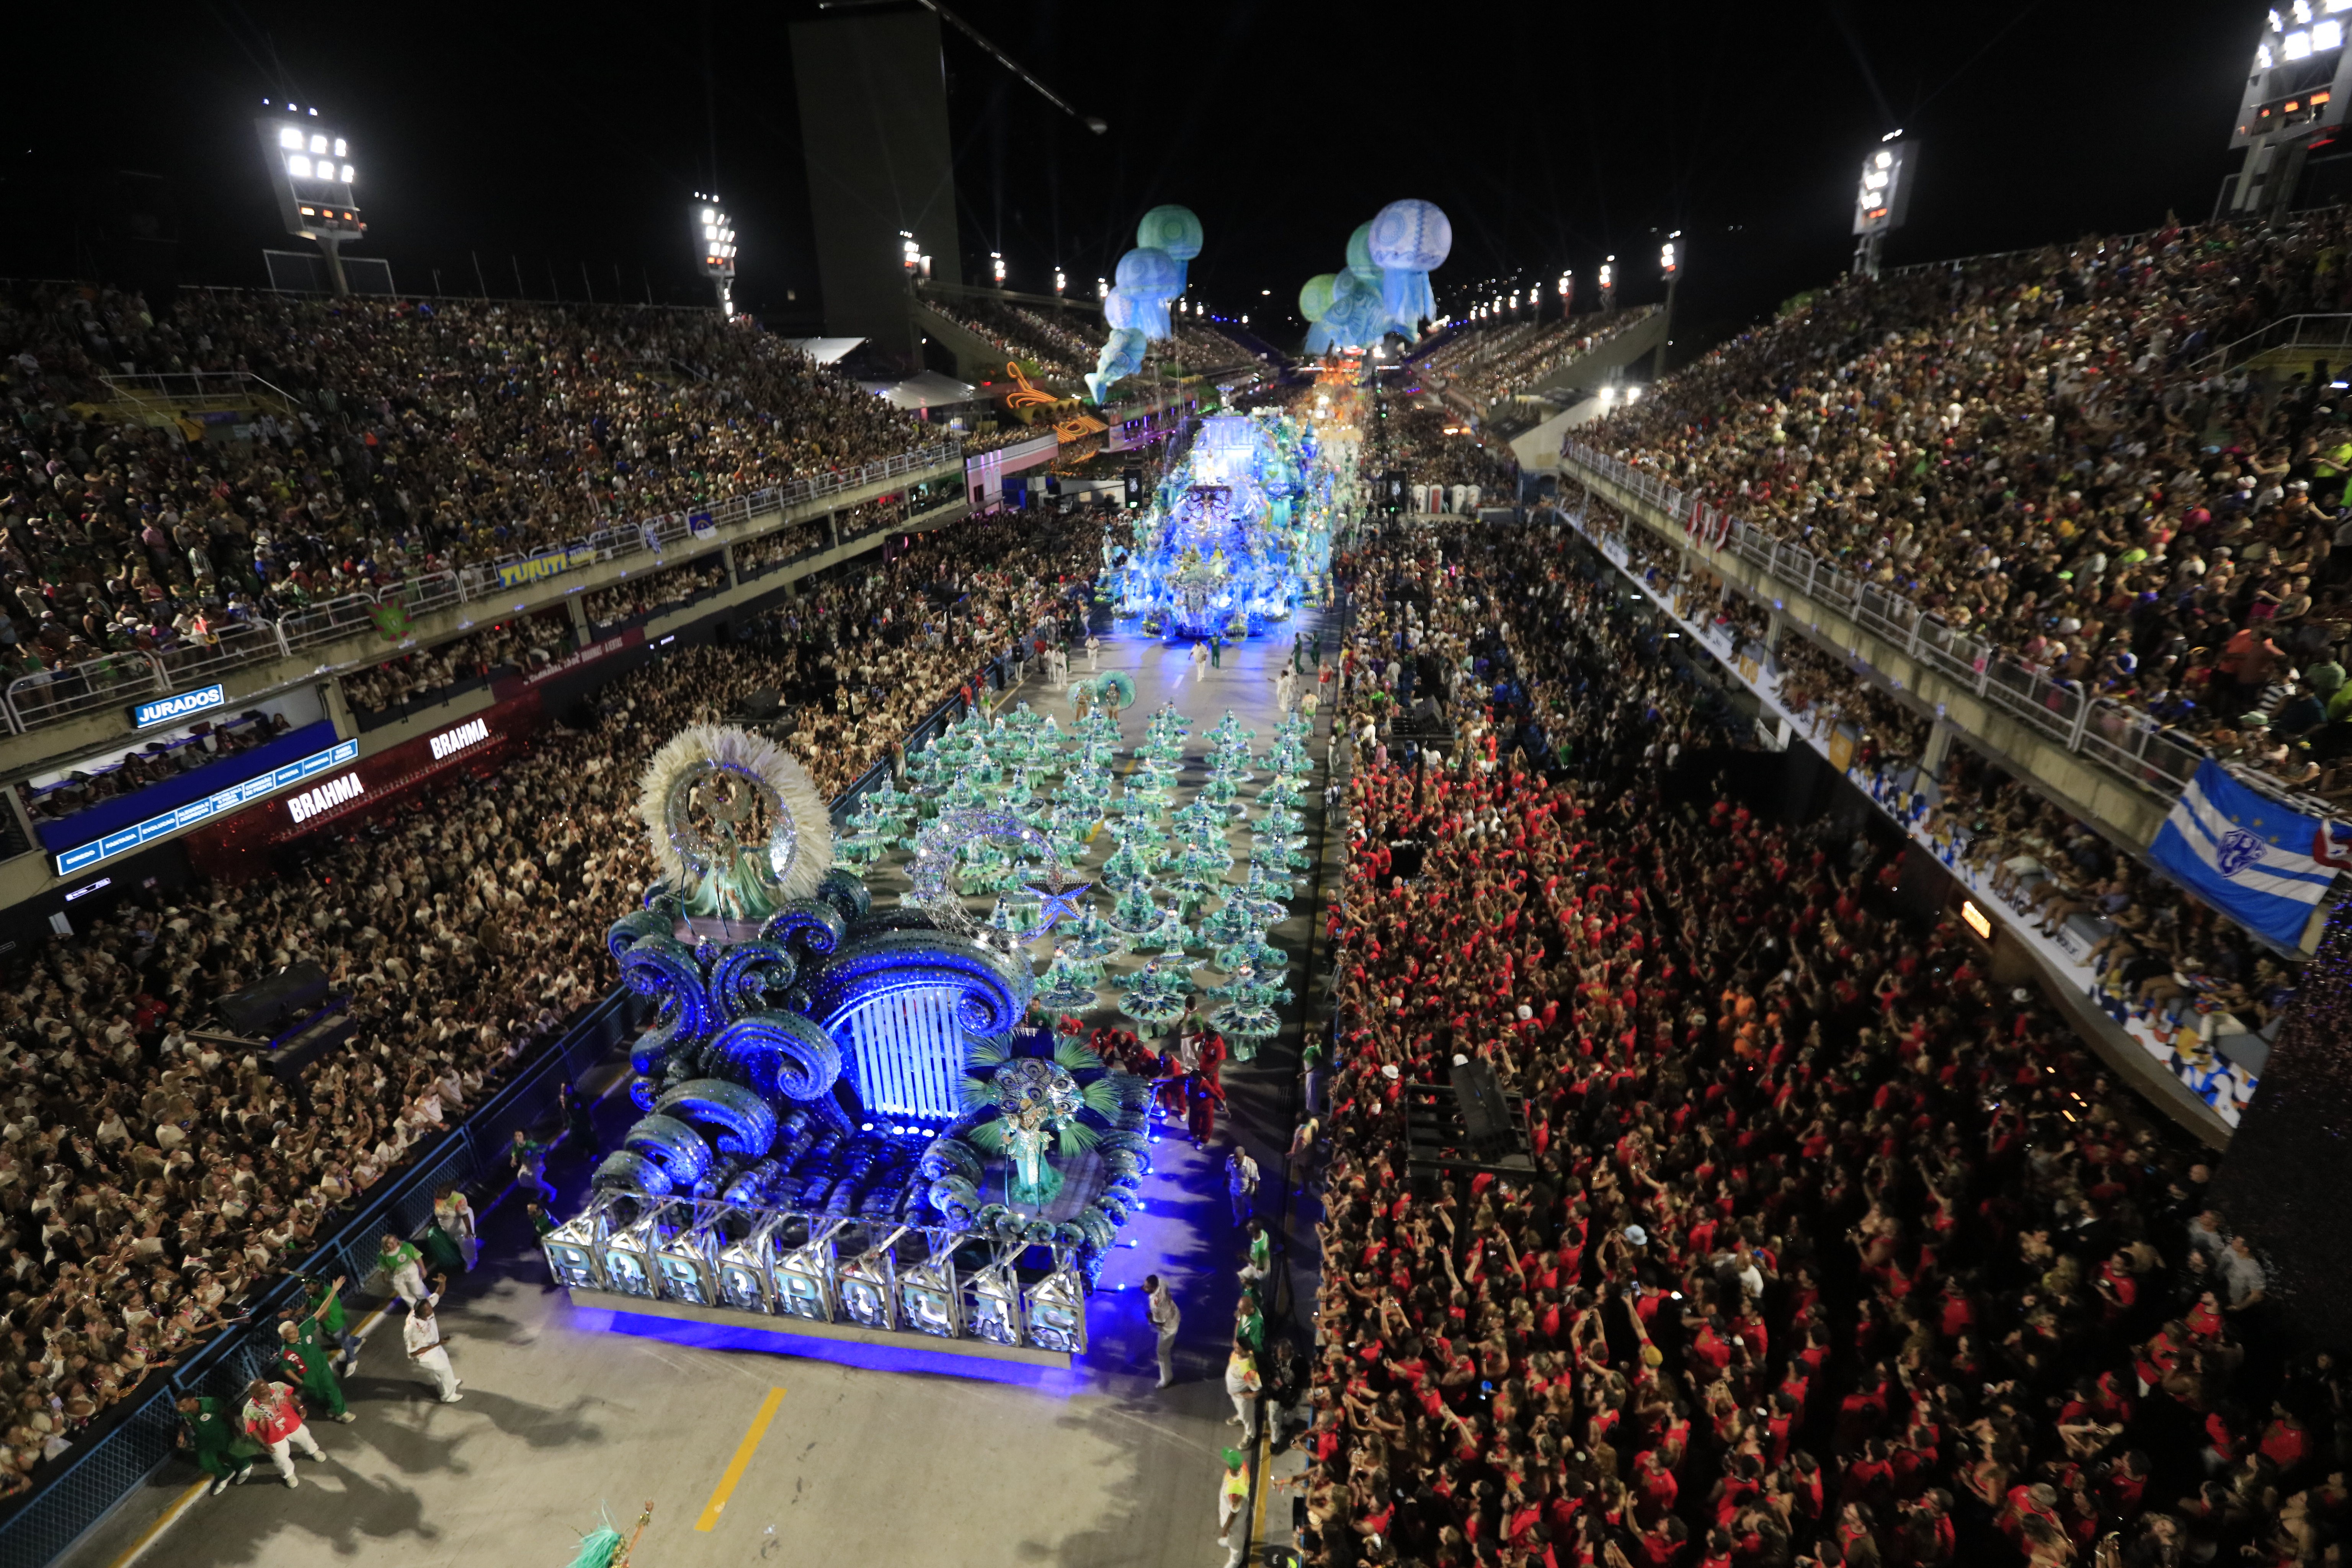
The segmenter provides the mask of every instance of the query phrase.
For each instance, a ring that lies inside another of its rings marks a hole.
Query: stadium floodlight
[[[1054,271],[1054,292],[1058,296],[1063,295],[1066,288],[1066,278],[1063,268],[1056,267]]]
[[[255,124],[287,233],[318,243],[324,254],[334,293],[349,294],[339,246],[367,232],[352,191],[356,174],[347,139],[319,122],[316,106],[303,111],[291,103],[256,118]]]
[[[919,268],[921,261],[921,252],[919,245],[909,231],[900,230],[902,266],[911,273]]]
[[[1661,276],[1670,280],[1678,275],[1678,258],[1676,240],[1671,237],[1661,246],[1660,261]]]
[[[1858,240],[1851,268],[1853,274],[1875,279],[1879,275],[1881,253],[1885,237],[1906,221],[1916,153],[1910,143],[1882,138],[1882,144],[1864,155],[1857,191],[1852,231]],[[1889,134],[1895,139],[1902,136],[1899,131]]]
[[[1601,301],[1601,308],[1605,310],[1613,309],[1615,302],[1615,258],[1613,254],[1605,258],[1599,269],[1598,285]]]
[[[735,313],[731,297],[738,249],[734,226],[716,193],[698,193],[689,208],[689,225],[699,249],[699,269],[713,282],[722,316],[731,321]]]
[[[2352,12],[2352,0],[2296,0],[2284,12],[2269,8],[2254,52],[2230,145],[2246,150],[2244,161],[2222,205],[2236,212],[2282,214],[2293,201],[2309,152],[2332,142],[2352,96],[2352,48],[2347,48],[2344,13]]]
[[[1001,253],[991,252],[991,259],[994,282],[1000,289],[1004,286],[1006,279],[1006,269],[1004,260]]]
[[[1098,299],[1107,299],[1109,289],[1109,285],[1104,278],[1098,277],[1097,280],[1097,295]]]

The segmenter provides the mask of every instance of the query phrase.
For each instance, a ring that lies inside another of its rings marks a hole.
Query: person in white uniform
[[[416,1300],[404,1325],[404,1342],[410,1360],[433,1378],[438,1388],[438,1401],[444,1404],[456,1403],[463,1398],[447,1353],[436,1306],[446,1282],[446,1276],[436,1276],[434,1282],[438,1289]]]
[[[1147,1320],[1155,1331],[1160,1377],[1158,1386],[1166,1389],[1175,1382],[1173,1359],[1181,1321],[1181,1312],[1165,1282],[1156,1274],[1146,1279]]]

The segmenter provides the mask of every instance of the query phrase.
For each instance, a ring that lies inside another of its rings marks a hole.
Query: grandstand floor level
[[[377,1321],[347,1387],[356,1424],[313,1423],[327,1462],[297,1461],[302,1487],[289,1493],[261,1466],[244,1487],[207,1498],[192,1466],[175,1459],[63,1562],[71,1567],[311,1568],[319,1563],[429,1568],[562,1562],[604,1517],[625,1531],[648,1498],[656,1512],[635,1560],[645,1568],[708,1568],[741,1563],[944,1562],[977,1568],[1048,1563],[1129,1568],[1214,1563],[1218,1450],[1235,1438],[1222,1380],[1237,1290],[1238,1244],[1225,1198],[1222,1148],[1206,1154],[1163,1135],[1145,1195],[1089,1306],[1089,1348],[1068,1371],[898,1348],[779,1341],[768,1332],[576,1307],[551,1284],[515,1194],[485,1215],[482,1267],[453,1283],[444,1318],[464,1401],[444,1407],[404,1359],[397,1310]],[[1276,724],[1274,678],[1291,647],[1285,633],[1225,650],[1222,667],[1195,679],[1186,653],[1124,629],[1105,640],[1101,665],[1134,674],[1139,698],[1127,728],[1171,700],[1204,731],[1229,707],[1265,741]],[[1265,1172],[1262,1212],[1276,1214],[1296,1082],[1296,1032],[1246,1064],[1227,1064],[1231,1121]],[[1172,1280],[1184,1317],[1175,1388],[1159,1392],[1140,1280],[1155,1270]],[[1292,984],[1304,992],[1309,898],[1271,936],[1293,954]],[[579,1204],[590,1162],[560,1154],[551,1172],[566,1214]],[[1014,697],[1069,722],[1068,694],[1033,679]],[[635,1115],[617,1092],[599,1108],[608,1143]],[[1311,1215],[1293,1231],[1293,1261],[1313,1245]],[[1320,795],[1303,815],[1319,837]]]

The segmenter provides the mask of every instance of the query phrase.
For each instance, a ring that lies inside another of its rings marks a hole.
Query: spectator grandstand
[[[1454,533],[1376,542],[1342,564],[1358,608],[1343,700],[1360,743],[1339,945],[1323,1285],[1303,1485],[1309,1562],[1943,1563],[2318,1560],[2346,1506],[2330,1447],[2343,1393],[2332,1362],[2289,1360],[2268,1331],[2263,1267],[2205,1206],[2208,1168],[2184,1142],[2153,1126],[2031,994],[1993,987],[1958,929],[1895,913],[1886,839],[1768,826],[1741,804],[1728,753],[1745,743],[1676,673],[1667,640],[1536,535]],[[1405,1085],[1438,1082],[1465,1057],[1485,1061],[1527,1105],[1535,1169],[1526,1177],[1407,1173]],[[1380,735],[1402,684],[1446,697],[1461,747],[1421,776]],[[1410,876],[1391,846],[1422,850]]]
[[[19,1491],[91,1421],[209,1331],[362,1193],[415,1155],[520,1059],[614,984],[601,932],[609,911],[632,904],[654,874],[634,820],[635,778],[648,754],[687,723],[723,720],[758,689],[778,689],[790,708],[791,745],[828,795],[854,783],[938,703],[982,687],[980,668],[1041,622],[1069,610],[1064,589],[1096,561],[1094,530],[1076,524],[976,521],[808,584],[734,647],[692,647],[604,687],[583,722],[547,731],[530,752],[313,840],[299,865],[234,886],[197,882],[163,901],[134,900],[0,978],[0,1197],[10,1340],[0,1371],[15,1413],[1,1441],[0,1494]],[[353,998],[354,1040],[285,1081],[249,1055],[193,1037],[215,998],[305,960]],[[530,621],[443,647],[356,683],[381,699],[532,655]]]
[[[2331,209],[2272,227],[2182,227],[1839,282],[1669,377],[1652,396],[1578,434],[1582,438],[1972,636],[2065,689],[2106,697],[2296,787],[2319,783],[2332,759],[2311,745],[2310,712],[2339,692],[2347,603],[2335,514],[2352,458],[2352,405],[2297,368],[2231,365],[2225,348],[2284,316],[2344,308],[2343,212]]]

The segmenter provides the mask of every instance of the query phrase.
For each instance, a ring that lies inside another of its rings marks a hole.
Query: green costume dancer
[[[216,1496],[231,1484],[242,1481],[263,1451],[241,1428],[226,1402],[219,1399],[190,1395],[176,1401],[183,1426],[177,1444],[189,1452],[203,1472],[214,1478],[211,1493]]]
[[[323,1405],[332,1420],[347,1423],[356,1418],[346,1409],[341,1385],[332,1367],[332,1353],[315,1318],[307,1316],[282,1322],[278,1331],[281,1345],[278,1365],[285,1380],[298,1387],[312,1405]]]

